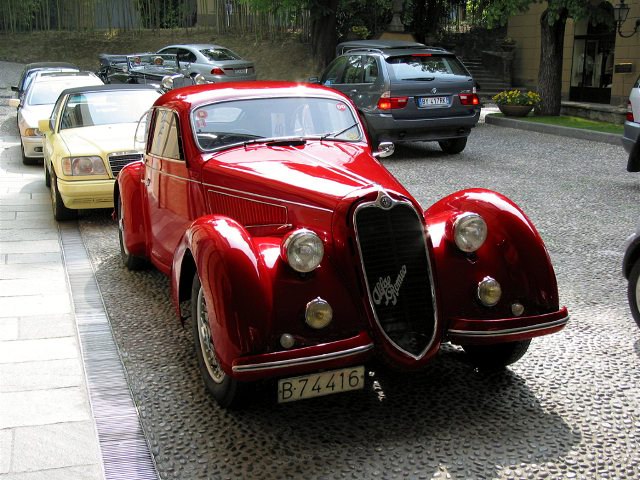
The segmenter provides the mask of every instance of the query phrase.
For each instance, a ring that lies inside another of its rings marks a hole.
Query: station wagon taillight
[[[407,105],[408,101],[408,97],[391,97],[390,91],[385,91],[381,96],[377,103],[377,107],[379,110],[383,110],[402,109]]]
[[[473,106],[481,104],[478,95],[474,93],[460,93],[459,95],[460,101],[462,105],[469,105]]]
[[[634,116],[631,102],[629,100],[628,102],[627,108],[626,119],[627,121],[634,122]]]
[[[225,75],[225,73],[221,68],[217,67],[216,67],[211,70],[211,74],[216,75]]]

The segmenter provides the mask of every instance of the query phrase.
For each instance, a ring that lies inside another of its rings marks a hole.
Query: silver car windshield
[[[206,150],[215,150],[233,145],[263,140],[323,138],[327,140],[350,141],[358,141],[363,138],[359,125],[348,105],[340,100],[321,98],[297,97],[237,100],[201,106],[192,112],[192,124],[196,138],[201,149]]]

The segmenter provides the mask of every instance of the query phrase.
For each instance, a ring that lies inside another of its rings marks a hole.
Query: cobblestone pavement
[[[367,390],[278,406],[273,385],[264,384],[250,407],[238,412],[223,411],[206,397],[198,375],[189,329],[180,326],[170,305],[168,281],[157,271],[129,272],[120,264],[116,227],[106,212],[90,212],[79,221],[83,238],[89,251],[139,411],[162,479],[315,478],[536,479],[631,479],[640,478],[640,332],[632,321],[626,302],[626,283],[620,272],[624,240],[636,227],[640,194],[640,176],[625,172],[626,158],[623,148],[482,124],[473,131],[466,150],[459,156],[445,156],[432,144],[403,145],[384,163],[426,207],[447,193],[470,186],[496,189],[516,201],[530,216],[547,244],[558,278],[561,303],[568,306],[573,317],[564,332],[534,340],[527,355],[503,374],[484,374],[474,370],[456,347],[449,347],[421,373],[399,374],[371,366],[386,396],[380,401],[370,382]]]

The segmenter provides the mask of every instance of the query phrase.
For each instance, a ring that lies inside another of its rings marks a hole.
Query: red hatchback
[[[486,368],[503,367],[518,360],[527,350],[531,338],[561,330],[568,320],[567,309],[559,306],[556,277],[543,241],[525,214],[512,201],[497,193],[480,188],[453,193],[425,210],[375,157],[388,154],[393,145],[384,144],[373,154],[354,106],[346,96],[321,86],[276,82],[255,82],[218,85],[203,85],[173,90],[160,97],[138,128],[147,135],[144,160],[127,165],[119,175],[114,194],[123,261],[132,270],[150,263],[171,278],[172,295],[177,314],[190,302],[196,353],[206,388],[223,407],[246,399],[252,382],[267,378],[278,379],[277,400],[284,402],[363,388],[366,364],[375,354],[399,369],[420,369],[436,354],[445,340],[462,346],[473,363]]]

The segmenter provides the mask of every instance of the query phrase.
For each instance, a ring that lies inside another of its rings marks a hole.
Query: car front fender
[[[514,304],[524,305],[524,311],[518,315],[533,316],[560,311],[556,277],[547,251],[542,239],[532,223],[517,205],[501,194],[483,189],[471,189],[458,192],[444,198],[425,211],[427,227],[433,248],[433,258],[434,280],[438,297],[440,315],[445,327],[460,318],[483,320],[512,318],[518,316],[514,313]],[[464,212],[472,212],[481,215],[487,224],[488,234],[485,242],[475,253],[466,253],[457,248],[454,239],[454,223],[457,217]],[[478,284],[489,275],[500,283],[503,295],[497,305],[490,307],[481,304],[478,298]]]
[[[177,282],[181,273],[175,268],[187,250],[191,252],[203,287],[209,313],[209,319],[216,350],[221,366],[227,373],[231,373],[231,366],[234,359],[254,352],[264,347],[271,329],[273,306],[273,290],[271,277],[262,255],[262,250],[274,247],[268,242],[261,243],[252,238],[244,227],[234,220],[224,216],[210,215],[196,220],[186,232],[174,264],[173,283]]]
[[[143,196],[143,185],[142,180],[144,176],[144,164],[141,162],[134,162],[125,166],[118,175],[114,190],[114,204],[117,208],[118,197],[120,197],[123,210],[124,226],[126,246],[130,254],[141,257],[147,258],[147,246],[146,211],[144,207]]]

